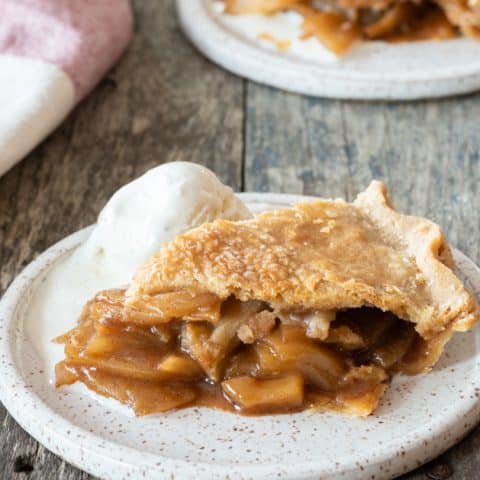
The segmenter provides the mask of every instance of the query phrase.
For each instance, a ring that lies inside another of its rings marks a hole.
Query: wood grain
[[[135,39],[121,62],[92,94],[48,140],[0,180],[0,295],[27,263],[47,247],[67,234],[94,221],[103,204],[117,188],[153,166],[166,161],[187,160],[199,162],[215,170],[222,180],[237,189],[314,194],[352,199],[373,177],[387,180],[399,209],[433,218],[442,225],[451,241],[478,263],[480,259],[480,190],[479,133],[480,95],[446,100],[400,104],[327,101],[296,96],[241,80],[220,70],[201,57],[183,38],[176,22],[172,1],[134,0],[137,22]],[[65,463],[47,451],[20,428],[1,407],[0,458],[0,479],[47,479],[86,480],[92,477]],[[452,480],[475,479],[480,468],[480,429],[437,461],[405,477],[416,480],[425,479],[428,472],[447,472],[442,463],[447,462],[453,469]],[[33,466],[32,472],[15,473],[14,468],[27,470]]]

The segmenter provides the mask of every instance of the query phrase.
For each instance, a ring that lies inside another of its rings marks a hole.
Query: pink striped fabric
[[[87,95],[123,52],[132,36],[133,20],[129,0],[0,0],[0,52],[25,57],[41,59],[54,64],[61,68],[71,79],[75,87],[77,102]]]

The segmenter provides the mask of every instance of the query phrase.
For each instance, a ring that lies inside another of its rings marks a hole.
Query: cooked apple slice
[[[81,380],[89,388],[99,394],[108,397],[114,398],[123,403],[131,406],[137,415],[146,415],[152,413],[163,412],[182,407],[193,402],[197,395],[194,389],[187,385],[178,382],[170,384],[148,382],[136,379],[119,377],[108,373],[84,368],[85,369],[79,369],[78,374]]]
[[[276,330],[266,337],[256,346],[258,357],[260,374],[276,374],[284,372],[297,372],[302,373],[308,383],[325,390],[335,390],[339,380],[345,373],[346,367],[342,356],[330,348],[306,337],[304,327],[281,325]]]
[[[77,374],[75,369],[68,366],[66,361],[61,361],[55,365],[55,379],[57,387],[65,385],[70,385],[76,382],[79,378]]]
[[[261,310],[264,305],[260,302],[241,302],[231,299],[222,306],[221,319],[213,328],[209,325],[202,323],[187,323],[182,330],[182,348],[192,356],[202,367],[210,378],[215,381],[220,381],[223,369],[223,362],[231,351],[241,343],[237,335],[238,330],[241,325],[246,323],[251,316]]]
[[[257,379],[247,376],[239,377],[224,381],[221,386],[227,396],[240,410],[251,413],[255,412],[259,413],[266,410],[293,410],[301,407],[304,400],[304,384],[303,377],[299,374],[290,374],[278,378],[266,379]]]
[[[331,327],[327,339],[325,339],[325,343],[329,343],[334,344],[339,347],[347,351],[353,351],[362,349],[367,347],[365,340],[357,333],[352,330],[349,326],[345,325],[338,325],[340,326]]]
[[[152,327],[148,328],[136,326],[126,326],[123,324],[95,323],[95,332],[85,345],[84,350],[84,354],[90,356],[102,356],[111,355],[116,353],[122,356],[122,352],[134,350],[143,350],[146,348],[152,348],[157,349],[161,352],[166,350],[169,342],[173,340],[174,332],[170,329],[167,330],[165,326]]]
[[[144,362],[134,362],[121,359],[107,358],[98,358],[70,357],[65,362],[68,367],[73,367],[94,369],[112,375],[128,379],[135,379],[147,381],[161,381],[170,378],[163,371],[158,368],[158,364],[154,366],[149,365]]]
[[[247,376],[251,376],[255,377],[258,376],[259,365],[258,362],[258,355],[255,347],[253,346],[247,345],[232,355],[228,358],[225,366],[224,379],[230,379],[236,377]]]
[[[202,377],[202,370],[198,364],[188,356],[180,354],[173,353],[166,356],[159,365],[159,370],[169,377],[180,379],[192,379]]]

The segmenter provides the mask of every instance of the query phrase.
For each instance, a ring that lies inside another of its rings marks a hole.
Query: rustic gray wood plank
[[[311,194],[327,197],[345,197],[350,200],[374,178],[385,180],[390,187],[395,204],[403,211],[428,217],[441,224],[450,241],[478,263],[480,259],[480,136],[479,132],[480,94],[467,97],[412,103],[380,103],[345,102],[305,98],[249,83],[247,87],[246,106],[246,132],[244,184],[247,190]],[[477,428],[470,436],[435,462],[403,478],[411,480],[427,479],[427,473],[442,478],[447,478],[449,464],[453,469],[452,480],[465,480],[476,479],[480,470],[480,428]]]
[[[135,0],[137,34],[125,57],[95,91],[48,140],[0,180],[0,295],[27,263],[51,244],[77,229],[93,222],[104,203],[117,188],[153,166],[167,161],[188,160],[202,163],[214,169],[223,181],[237,189],[241,189],[243,109],[243,81],[223,72],[201,57],[182,36],[177,25],[172,1]],[[0,478],[8,480],[27,478],[31,480],[85,480],[91,477],[66,464],[39,445],[14,422],[4,409],[0,408],[1,432]],[[31,473],[14,473],[13,466],[18,456],[17,468],[33,466]]]

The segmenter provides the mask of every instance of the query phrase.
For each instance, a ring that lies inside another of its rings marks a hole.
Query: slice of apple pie
[[[479,305],[454,274],[451,250],[437,225],[424,219],[398,214],[391,206],[384,184],[375,181],[353,202],[319,200],[257,215],[251,220],[236,222],[217,220],[175,238],[139,270],[129,289],[102,292],[86,305],[77,327],[56,340],[65,344],[65,360],[57,365],[57,386],[80,381],[96,392],[132,406],[138,415],[195,405],[214,406],[250,414],[298,411],[307,408],[330,410],[361,416],[374,412],[391,376],[397,372],[414,374],[428,371],[435,364],[452,333],[469,329],[480,317]]]
[[[224,0],[225,13],[231,15],[239,15],[258,14],[268,16],[285,12],[297,12],[303,19],[301,39],[314,37],[337,55],[343,55],[358,42],[362,40],[379,40],[396,43],[409,41],[432,40],[445,40],[454,38],[460,34],[480,40],[480,4],[478,0]],[[260,35],[260,38],[276,40],[267,36]],[[280,49],[282,42],[277,40]]]

